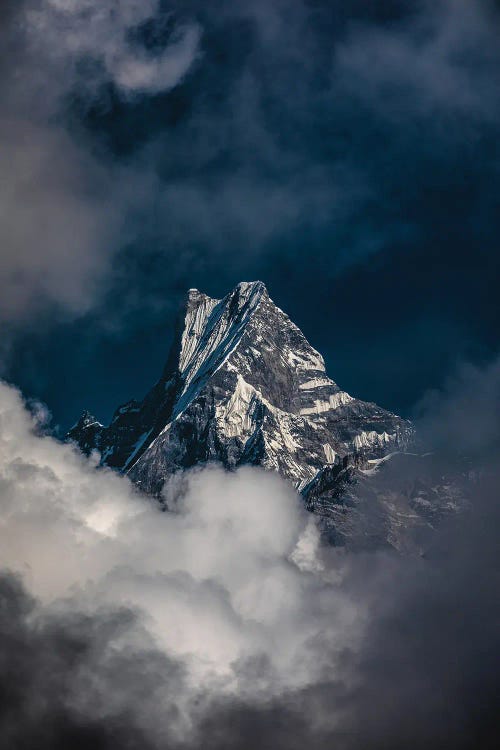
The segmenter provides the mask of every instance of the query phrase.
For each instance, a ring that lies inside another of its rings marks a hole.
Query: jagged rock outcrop
[[[307,495],[325,472],[375,459],[405,448],[414,430],[409,422],[373,404],[352,397],[327,376],[323,359],[283,311],[272,302],[262,282],[242,282],[222,300],[213,299],[194,289],[190,289],[169,358],[161,378],[141,402],[131,401],[120,407],[107,428],[86,412],[68,434],[86,452],[99,450],[102,463],[125,472],[147,493],[159,494],[167,477],[176,471],[214,460],[232,469],[243,464],[255,464],[278,472]]]

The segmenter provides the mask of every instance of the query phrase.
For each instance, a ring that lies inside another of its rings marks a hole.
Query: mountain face
[[[146,492],[160,497],[165,480],[177,471],[208,462],[218,462],[231,469],[248,463],[281,473],[303,496],[307,508],[317,515],[325,537],[333,544],[365,549],[388,547],[402,551],[420,552],[422,536],[444,516],[466,507],[470,471],[459,477],[452,471],[444,475],[442,461],[414,452],[414,432],[411,423],[375,405],[350,396],[326,375],[323,359],[289,318],[272,302],[262,282],[240,283],[222,300],[213,299],[194,289],[189,290],[163,374],[142,401],[131,400],[117,409],[109,426],[104,426],[86,411],[67,435],[86,453],[98,450],[103,464],[125,473]]]
[[[404,447],[413,433],[410,423],[373,404],[351,397],[326,375],[323,358],[307,341],[303,334],[271,300],[262,282],[242,282],[222,300],[213,299],[194,289],[189,291],[183,315],[162,377],[141,402],[131,401],[118,408],[109,426],[103,426],[86,411],[68,434],[87,453],[96,449],[102,454],[102,463],[125,472],[148,493],[159,494],[167,476],[176,471],[209,461],[216,461],[231,469],[243,464],[254,464],[277,471],[301,491],[326,467],[339,465],[348,457],[377,458]]]
[[[166,479],[175,472],[208,462],[219,462],[229,469],[251,463],[279,473],[303,494],[307,506],[321,517],[325,529],[335,543],[343,544],[357,536],[402,547],[400,529],[429,524],[429,502],[418,502],[418,491],[411,487],[380,490],[386,466],[404,453],[413,438],[413,428],[409,422],[369,402],[352,397],[327,376],[323,359],[285,313],[271,301],[263,282],[241,283],[222,300],[212,299],[195,289],[189,291],[163,375],[141,402],[132,400],[117,409],[109,426],[103,426],[86,411],[67,435],[87,454],[96,449],[101,455],[101,463],[127,474],[145,492],[159,496]],[[430,502],[431,508],[444,508],[458,500],[440,495],[440,502]]]

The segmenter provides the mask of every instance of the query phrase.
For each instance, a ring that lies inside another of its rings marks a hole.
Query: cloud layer
[[[12,387],[0,386],[0,490],[1,496],[0,559],[4,572],[0,589],[2,686],[0,712],[5,747],[58,748],[74,742],[81,747],[186,747],[251,748],[257,743],[276,748],[314,747],[365,748],[493,748],[496,728],[495,693],[500,613],[496,601],[499,578],[496,531],[498,522],[497,473],[489,461],[490,431],[484,430],[483,461],[486,471],[476,484],[473,509],[435,536],[424,559],[406,559],[383,553],[350,555],[320,546],[314,518],[306,513],[295,493],[276,476],[249,467],[230,475],[215,467],[173,477],[166,491],[171,512],[162,513],[153,501],[141,496],[127,480],[103,469],[46,433],[40,410],[34,418]],[[468,375],[441,397],[443,415],[450,412],[452,402],[463,403],[461,428],[477,409],[476,375]],[[481,375],[489,393],[499,394],[496,367]]]

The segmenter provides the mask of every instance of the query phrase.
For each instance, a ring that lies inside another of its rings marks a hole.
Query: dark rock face
[[[403,453],[414,438],[411,423],[375,405],[350,396],[326,375],[323,359],[289,318],[272,302],[262,282],[240,283],[222,300],[214,300],[196,290],[190,290],[163,375],[141,402],[131,401],[117,409],[109,426],[103,426],[86,412],[68,434],[86,454],[98,449],[102,463],[128,474],[144,491],[158,496],[167,477],[177,471],[208,462],[218,462],[230,469],[247,463],[278,472],[303,494],[307,506],[321,517],[326,534],[338,545],[356,539],[378,545],[403,546],[401,529],[431,524],[430,518],[446,501],[428,496],[428,487],[397,490],[398,501],[385,478],[388,464]]]

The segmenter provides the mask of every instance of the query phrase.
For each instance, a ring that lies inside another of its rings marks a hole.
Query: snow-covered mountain
[[[163,374],[142,401],[130,401],[117,409],[109,426],[104,426],[86,411],[67,435],[87,454],[97,449],[101,455],[101,463],[127,474],[143,491],[160,497],[165,481],[177,471],[209,462],[219,462],[229,469],[250,463],[278,472],[303,494],[305,505],[318,516],[325,536],[333,543],[358,548],[389,546],[402,551],[419,551],[422,533],[433,527],[439,518],[466,506],[467,484],[455,474],[443,474],[442,461],[415,452],[414,431],[411,423],[369,402],[351,396],[327,376],[323,359],[288,316],[271,301],[263,282],[240,283],[222,300],[213,299],[195,289],[189,290]]]
[[[175,339],[162,376],[142,401],[130,401],[117,409],[109,426],[104,426],[86,412],[68,434],[87,453],[95,449],[101,453],[102,463],[125,472],[147,493],[159,494],[167,477],[177,470],[216,460],[230,469],[245,464],[255,464],[280,473],[302,492],[316,486],[326,470],[381,458],[406,446],[414,430],[409,422],[373,404],[352,397],[327,376],[323,359],[283,311],[272,302],[263,282],[240,283],[222,300],[213,299],[195,289],[189,290]]]

